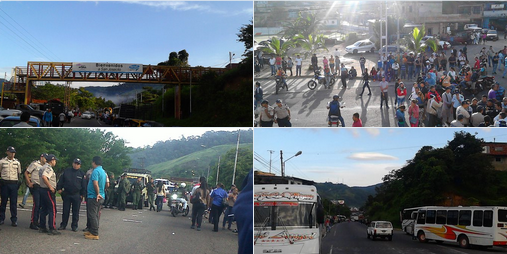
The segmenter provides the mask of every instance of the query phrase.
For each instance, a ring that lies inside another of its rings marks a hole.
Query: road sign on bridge
[[[117,82],[150,83],[178,85],[178,87],[175,91],[175,118],[180,119],[181,97],[181,86],[185,85],[198,84],[204,74],[213,72],[220,76],[228,69],[220,68],[190,67],[158,66],[142,65],[142,70],[137,70],[133,71],[135,64],[86,63],[58,62],[28,62],[26,67],[15,67],[14,71],[13,84],[8,90],[2,90],[2,99],[4,91],[16,94],[27,104],[31,101],[31,90],[34,81],[51,81],[74,82]],[[118,71],[111,71],[112,69],[104,68],[105,65],[118,67]],[[82,66],[99,66],[96,68],[89,67],[85,70]],[[120,65],[125,65],[128,70],[123,71]]]

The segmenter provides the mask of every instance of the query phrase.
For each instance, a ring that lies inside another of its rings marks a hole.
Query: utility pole
[[[220,162],[220,157],[221,159],[220,155],[219,158],[217,172],[216,184],[215,185],[219,184],[218,183],[219,176]]]
[[[280,149],[280,153],[281,169],[281,175],[283,178],[285,174],[283,173],[285,173],[284,170],[283,155],[282,149],[281,151]]]
[[[237,146],[236,151],[234,167],[232,181],[232,185],[234,185],[235,181],[235,177],[237,162],[239,147],[240,134],[240,130],[238,130]]]
[[[272,154],[276,151],[272,150],[268,150],[269,153],[270,151],[270,155],[269,168],[269,173],[271,173],[271,169],[272,157],[271,159]]]

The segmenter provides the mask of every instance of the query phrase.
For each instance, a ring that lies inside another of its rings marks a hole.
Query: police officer
[[[57,163],[57,157],[53,154],[49,154],[46,158],[47,162],[39,171],[41,186],[40,192],[42,208],[41,211],[40,216],[39,233],[47,233],[50,235],[60,235],[61,233],[56,230],[56,202],[55,198],[56,188],[57,183],[56,180],[56,175],[53,168]],[[46,227],[46,217],[49,215],[48,221],[49,231]]]
[[[125,211],[126,203],[126,199],[127,195],[130,190],[130,183],[126,177],[126,174],[122,174],[121,176],[121,180],[119,186],[119,205],[118,210],[123,211]]]
[[[115,195],[115,187],[117,183],[116,181],[115,183],[115,178],[114,173],[111,173],[110,177],[109,178],[109,183],[110,183],[107,189],[106,198],[104,205],[107,209],[108,205],[110,209],[111,208],[112,208],[114,203]]]
[[[36,230],[38,230],[39,221],[41,204],[40,201],[40,184],[39,171],[42,166],[46,164],[46,158],[47,154],[42,153],[39,160],[35,160],[29,165],[24,174],[27,184],[30,189],[30,193],[32,194],[33,202],[33,206],[31,215],[31,219],[30,228]]]
[[[142,189],[144,189],[143,183],[141,181],[141,177],[138,177],[136,181],[132,184],[132,188],[133,204],[133,210],[137,210],[138,208],[137,209],[140,200],[141,194]],[[142,210],[142,206],[141,204],[141,208]]]
[[[150,212],[153,208],[154,212],[156,210],[153,204],[155,195],[155,188],[154,179],[152,178],[150,178],[148,183],[146,187],[147,189],[148,198],[148,202],[150,207]]]
[[[6,150],[7,157],[0,160],[0,172],[1,178],[0,182],[1,188],[1,194],[0,217],[0,225],[4,224],[6,208],[8,199],[10,200],[11,225],[16,228],[17,224],[17,205],[18,189],[20,185],[21,175],[21,164],[15,157],[16,151],[14,147],[10,146]]]
[[[58,182],[56,188],[59,194],[61,194],[63,201],[63,208],[62,221],[58,230],[65,230],[68,223],[70,211],[72,205],[72,220],[71,227],[72,231],[76,232],[78,227],[80,205],[82,200],[86,193],[85,192],[86,188],[85,184],[84,173],[80,170],[81,164],[81,160],[77,157],[73,162],[72,167],[65,169]]]

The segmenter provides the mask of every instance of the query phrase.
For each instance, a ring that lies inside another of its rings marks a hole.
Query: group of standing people
[[[72,206],[72,218],[71,227],[72,231],[77,231],[78,226],[80,205],[83,199],[86,198],[87,208],[87,227],[84,234],[86,239],[99,240],[98,231],[100,207],[105,197],[104,191],[106,187],[107,176],[101,165],[103,160],[98,156],[93,158],[90,176],[87,178],[80,169],[82,161],[78,158],[74,159],[72,167],[65,169],[58,181],[54,169],[58,160],[54,154],[41,153],[39,159],[32,162],[22,175],[21,164],[15,157],[16,151],[15,147],[9,146],[6,152],[7,156],[0,160],[0,171],[1,177],[0,181],[1,189],[0,220],[0,225],[4,224],[6,217],[6,210],[7,202],[10,201],[11,226],[17,227],[17,205],[18,189],[24,176],[33,199],[33,204],[30,222],[30,228],[50,235],[60,235],[62,230],[66,230]],[[56,192],[61,195],[63,202],[62,221],[57,231],[56,224]]]
[[[72,118],[74,115],[71,110],[64,112],[62,112],[57,115],[53,115],[53,113],[51,109],[47,109],[44,113],[42,117],[42,121],[43,127],[63,127],[65,122],[70,123]]]

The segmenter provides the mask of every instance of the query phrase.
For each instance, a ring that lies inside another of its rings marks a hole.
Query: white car
[[[82,112],[81,118],[84,119],[91,119],[92,117],[92,116],[91,112],[87,111],[86,110],[83,114]]]
[[[20,110],[10,109],[6,109],[0,106],[0,117],[2,117],[4,118],[8,116],[18,116],[22,114],[22,111]]]
[[[391,222],[387,221],[373,221],[368,225],[367,232],[367,238],[373,237],[372,238],[374,241],[376,237],[380,237],[383,239],[387,238],[390,242],[392,240],[393,232],[393,227]]]
[[[347,46],[345,49],[346,52],[349,53],[355,54],[359,52],[369,52],[374,53],[376,49],[375,44],[369,40],[362,40],[358,41],[352,45]]]

